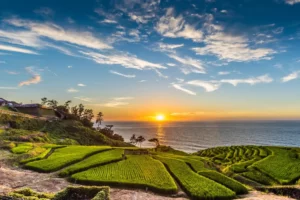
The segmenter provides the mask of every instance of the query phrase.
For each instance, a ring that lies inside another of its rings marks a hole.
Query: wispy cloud
[[[0,50],[15,52],[29,54],[37,54],[35,55],[39,54],[35,52],[34,51],[22,48],[11,46],[5,45],[1,45],[0,43]]]
[[[120,65],[126,68],[132,68],[141,70],[146,69],[164,69],[167,68],[159,64],[153,63],[140,59],[133,55],[121,53],[117,54],[112,54],[106,55],[94,52],[89,52],[79,51],[84,55],[88,57],[86,58],[93,60],[97,63],[101,64],[114,65]]]
[[[119,107],[127,105],[129,105],[129,101],[135,98],[131,97],[116,97],[114,98],[113,98],[109,101],[105,103],[101,104],[94,104],[92,105],[107,107],[116,108],[114,107]]]
[[[156,72],[159,77],[167,79],[169,77],[165,75],[158,70],[156,69],[153,70]]]
[[[14,87],[4,87],[0,86],[0,89],[3,90],[16,90],[20,88]]]
[[[217,56],[221,60],[225,60],[228,62],[233,62],[231,61],[240,62],[252,61],[263,60],[268,60],[272,59],[273,54],[278,53],[274,50],[269,48],[251,48],[249,45],[249,40],[241,36],[235,36],[222,32],[217,32],[207,36],[205,39],[206,46],[202,47],[191,48],[199,55],[213,55]]]
[[[79,90],[72,88],[70,88],[66,91],[69,93],[75,93],[79,92]]]
[[[5,72],[11,75],[18,75],[19,73],[20,72],[12,71],[7,71]]]
[[[181,57],[177,55],[173,54],[171,54],[167,55],[183,65],[181,65],[182,71],[183,73],[188,74],[192,72],[195,73],[206,73],[203,64],[200,60],[198,60],[188,57]]]
[[[292,80],[300,78],[300,71],[296,71],[294,72],[293,72],[290,74],[282,78],[282,82],[288,82]]]
[[[186,84],[200,87],[204,88],[206,92],[212,92],[218,90],[221,86],[221,85],[226,83],[231,85],[236,86],[239,84],[246,84],[253,85],[261,83],[269,83],[273,82],[273,80],[268,74],[260,76],[243,79],[231,79],[213,80],[206,81],[202,80],[194,80],[186,82]]]
[[[116,71],[110,70],[110,73],[121,76],[127,78],[134,78],[137,76],[135,75],[124,74]]]
[[[76,84],[80,87],[85,87],[86,85],[82,83],[81,83]]]
[[[116,20],[108,19],[104,19],[104,20],[100,22],[102,23],[113,24],[117,24],[118,22]]]
[[[218,75],[228,75],[232,72],[224,71],[220,71],[219,73],[218,71]]]
[[[299,3],[300,3],[300,0],[285,0],[285,4],[286,3],[290,5],[293,5]]]
[[[36,72],[34,67],[26,67],[25,69],[27,72],[28,73],[33,76],[31,77],[33,78],[31,78],[28,80],[20,82],[19,85],[20,86],[35,84],[36,84],[42,81],[40,74],[37,72]]]
[[[161,43],[157,43],[155,48],[152,49],[155,51],[159,51],[166,52],[175,53],[175,49],[179,48],[184,46],[184,44],[171,44],[163,43],[159,42]]]
[[[174,83],[170,84],[176,89],[184,92],[191,95],[196,95],[196,93],[183,87],[181,84]]]
[[[5,64],[7,62],[5,61],[0,61],[0,64]]]
[[[12,19],[8,19],[2,20],[5,22],[16,27],[25,28],[28,30],[26,31],[16,31],[12,33],[17,36],[22,35],[22,33],[27,33],[25,34],[32,36],[29,38],[31,42],[35,42],[35,45],[41,45],[36,43],[40,41],[44,38],[47,38],[56,41],[66,42],[72,44],[90,48],[97,49],[111,49],[112,47],[101,40],[97,38],[91,33],[86,31],[84,32],[73,30],[67,30],[55,24],[51,23],[40,23],[32,21],[19,19],[15,18],[10,18]],[[23,37],[21,41],[18,37],[10,38],[23,43],[26,41],[28,46],[28,37],[27,40]]]
[[[67,66],[68,69],[72,68],[72,66],[68,65],[70,66]]]
[[[200,42],[203,37],[203,33],[201,30],[197,30],[194,26],[187,24],[182,15],[180,15],[177,17],[175,16],[174,9],[172,8],[168,8],[165,15],[160,18],[155,28],[156,31],[162,35],[166,37],[177,38],[182,37],[180,38],[192,39],[193,41]]]
[[[73,97],[76,99],[87,102],[92,102],[92,99],[88,97],[80,96],[78,97]]]
[[[47,7],[42,7],[33,11],[36,12],[34,13],[41,15],[45,17],[53,16],[54,15],[54,11],[51,9]]]
[[[173,67],[177,65],[173,63],[167,63],[167,65]]]

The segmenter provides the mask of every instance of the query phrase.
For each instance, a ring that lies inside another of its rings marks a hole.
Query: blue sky
[[[0,97],[23,102],[39,102],[42,97],[54,98],[62,102],[69,99],[75,104],[82,103],[98,111],[103,111],[109,120],[143,120],[152,115],[162,113],[175,120],[232,119],[300,119],[299,87],[300,79],[300,0],[266,0],[262,1],[248,0],[178,0],[174,1],[150,0],[121,0],[103,1],[99,0],[71,1],[30,0],[25,2],[18,0],[1,0],[0,41]]]

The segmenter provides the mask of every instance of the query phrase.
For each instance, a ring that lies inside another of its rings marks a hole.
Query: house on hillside
[[[0,106],[8,106],[13,107],[17,105],[21,105],[13,101],[8,101],[3,98],[0,98]]]
[[[18,111],[22,113],[36,116],[41,117],[56,117],[56,114],[54,110],[50,108],[43,106],[39,104],[24,104],[20,105],[17,105],[13,107],[18,110]]]

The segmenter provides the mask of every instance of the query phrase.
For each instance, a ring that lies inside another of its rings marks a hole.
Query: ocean
[[[244,145],[262,145],[283,146],[300,147],[300,121],[211,121],[207,122],[104,122],[104,126],[110,124],[114,125],[113,130],[117,133],[123,136],[126,142],[128,142],[133,133],[137,136],[141,135],[145,137],[146,141],[142,145],[142,147],[154,147],[153,143],[148,142],[148,139],[155,137],[159,139],[161,144],[173,147],[173,148],[190,153],[195,152],[202,149],[219,146]]]

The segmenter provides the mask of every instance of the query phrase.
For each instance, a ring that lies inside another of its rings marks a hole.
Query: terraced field
[[[60,176],[65,176],[73,174],[79,172],[87,170],[87,169],[101,165],[107,164],[113,162],[119,161],[122,160],[122,155],[124,151],[125,150],[119,149],[113,149],[115,150],[111,150],[99,153],[89,157],[86,159],[77,163],[66,168],[60,172]]]
[[[176,159],[169,158],[161,156],[154,157],[164,163],[172,174],[184,189],[186,193],[194,199],[231,199],[235,197],[235,192],[218,183],[211,180],[192,171],[191,169],[184,161]]]
[[[89,156],[102,151],[111,149],[111,147],[105,146],[70,146],[62,148],[56,149],[55,150],[47,159],[46,159],[30,162],[25,165],[26,168],[41,172],[51,172],[56,171],[68,165],[73,164],[80,161]]]
[[[291,184],[295,184],[300,178],[300,163],[299,148],[270,147],[246,146],[234,146],[230,147],[219,147],[200,151],[196,154],[212,162],[221,169],[224,173],[230,173],[234,172],[260,184],[267,185]]]
[[[163,164],[149,156],[131,155],[133,156],[127,156],[127,159],[122,161],[94,168],[89,169],[89,170],[72,175],[71,178],[77,182],[82,183],[102,184],[115,185],[124,185],[134,187],[143,188],[148,187],[153,190],[165,193],[174,193],[177,191],[177,187],[174,181],[171,176],[165,168]]]
[[[11,152],[20,153],[33,154],[34,156],[21,161],[25,167],[31,169],[42,172],[52,172],[60,170],[59,175],[65,177],[74,182],[84,184],[104,185],[148,189],[156,192],[165,193],[176,193],[178,189],[175,180],[188,195],[193,199],[233,199],[236,195],[248,193],[245,184],[254,187],[258,187],[270,185],[295,184],[300,183],[300,148],[265,147],[251,146],[242,146],[220,147],[203,150],[198,152],[193,155],[179,154],[175,154],[168,152],[155,152],[151,155],[127,155],[123,158],[124,148],[114,148],[106,146],[73,146],[39,145],[27,143],[23,143],[13,147]]]

